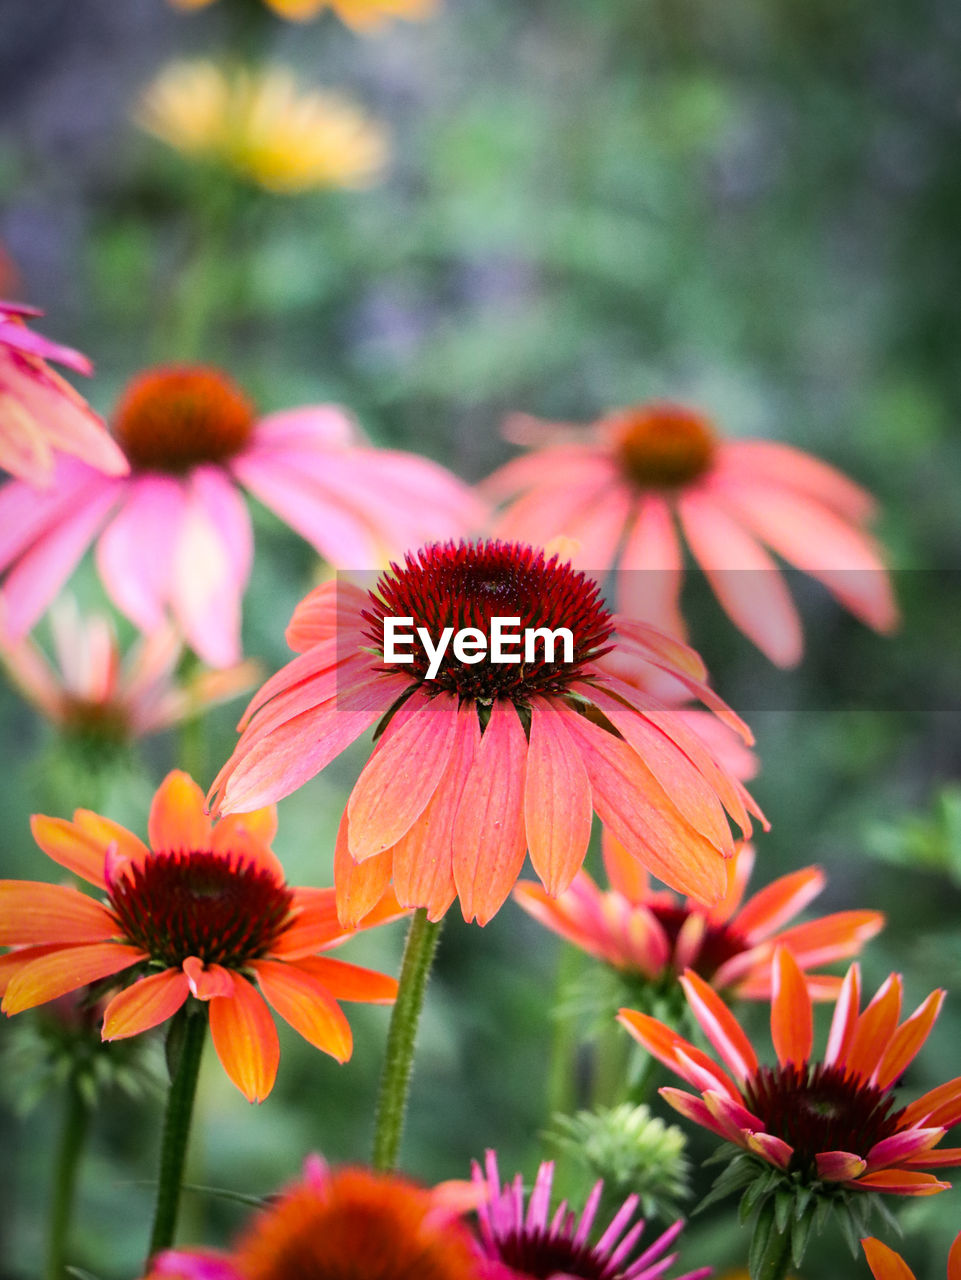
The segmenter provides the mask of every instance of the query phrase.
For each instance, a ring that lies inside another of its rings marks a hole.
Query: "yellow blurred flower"
[[[284,67],[228,71],[205,59],[170,63],[144,92],[134,116],[140,127],[187,156],[223,165],[252,183],[272,193],[291,194],[317,188],[364,188],[380,178],[389,150],[384,129],[347,100],[335,94],[299,88],[293,73]]]
[[[345,24],[358,31],[371,32],[393,18],[419,20],[429,18],[438,8],[438,0],[263,0],[266,6],[279,16],[292,21],[308,21],[329,7]],[[214,0],[171,0],[175,7],[186,11],[207,7]]]

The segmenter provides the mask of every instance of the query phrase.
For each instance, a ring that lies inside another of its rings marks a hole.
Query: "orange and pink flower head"
[[[747,833],[759,811],[739,781],[730,776],[679,714],[602,667],[599,660],[614,649],[636,666],[666,671],[718,716],[749,738],[747,729],[707,685],[701,659],[685,645],[649,626],[608,612],[593,580],[560,558],[522,544],[485,542],[432,544],[391,566],[370,593],[348,582],[326,582],[298,605],[286,636],[299,655],[267,683],[248,706],[237,747],[215,782],[211,795],[221,812],[241,812],[275,801],[303,784],[366,730],[384,721],[372,754],[351,794],[339,833],[334,865],[339,908],[345,921],[361,919],[391,883],[403,906],[422,906],[437,920],[458,897],[465,918],[487,923],[508,896],[529,851],[534,870],[551,896],[567,889],[586,856],[593,811],[656,876],[679,890],[715,902],[727,891],[726,861],[735,851],[728,815]],[[508,619],[525,639],[540,630],[569,632],[570,652],[534,648],[530,660],[496,660],[491,649],[463,661],[453,648],[431,665],[415,645],[401,656],[387,642],[388,618],[402,619],[431,639],[431,653],[452,630],[492,636],[497,619]]]

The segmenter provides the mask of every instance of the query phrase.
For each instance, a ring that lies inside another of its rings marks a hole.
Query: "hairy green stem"
[[[89,1122],[90,1110],[80,1091],[76,1080],[72,1078],[67,1081],[62,1130],[56,1160],[53,1187],[53,1195],[48,1234],[46,1273],[47,1280],[63,1280],[65,1272],[66,1246],[72,1211],[79,1162]]]
[[[397,998],[393,1008],[388,1035],[377,1107],[372,1162],[377,1170],[392,1170],[396,1165],[402,1136],[410,1084],[416,1036],[427,984],[440,932],[441,922],[429,922],[425,908],[419,908],[411,919],[402,961]]]
[[[171,1029],[171,1036],[180,1033],[176,1064],[173,1070],[163,1128],[156,1205],[148,1257],[171,1245],[174,1240],[196,1088],[207,1029],[206,1010],[202,1013],[183,1009]]]
[[[751,1280],[786,1280],[791,1260],[791,1230],[780,1231],[776,1225],[774,1201],[772,1196],[761,1208],[756,1216],[749,1256],[749,1268]]]

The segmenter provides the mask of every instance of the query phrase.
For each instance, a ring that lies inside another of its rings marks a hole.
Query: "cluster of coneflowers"
[[[881,632],[898,616],[879,550],[867,531],[872,499],[836,470],[784,443],[724,440],[700,410],[662,402],[609,411],[587,428],[514,417],[506,433],[529,449],[475,489],[428,459],[373,446],[347,410],[324,403],[263,414],[228,372],[192,363],[143,369],[105,423],[51,365],[91,373],[86,358],[37,334],[31,307],[5,302],[0,305],[0,463],[12,476],[0,488],[0,621],[3,661],[17,688],[67,734],[125,745],[251,686],[259,677],[241,655],[241,607],[255,549],[246,493],[271,509],[338,573],[298,604],[285,635],[295,656],[257,691],[242,718],[237,748],[212,779],[172,770],[156,790],[141,836],[80,802],[71,817],[35,815],[33,839],[65,875],[55,882],[0,881],[0,989],[8,1016],[67,999],[96,1014],[104,1042],[128,1040],[167,1025],[170,1086],[145,1274],[176,1280],[526,1280],[653,1280],[673,1267],[680,1219],[651,1241],[634,1190],[608,1213],[601,1179],[582,1205],[552,1204],[553,1164],[503,1185],[491,1150],[466,1179],[425,1188],[396,1172],[418,1018],[441,921],[457,905],[465,921],[486,925],[512,895],[529,914],[615,973],[625,994],[618,1023],[688,1087],[659,1090],[671,1107],[721,1139],[729,1158],[713,1194],[741,1193],[751,1276],[777,1280],[802,1264],[810,1234],[832,1215],[848,1236],[866,1235],[867,1210],[895,1197],[938,1194],[961,1151],[942,1142],[961,1119],[961,1076],[905,1103],[896,1088],[935,1023],[945,992],[936,991],[904,1018],[899,974],[863,1000],[858,965],[833,973],[882,928],[880,913],[858,909],[797,921],[826,883],[818,867],[804,867],[748,895],[754,825],[768,823],[745,786],[755,768],[749,729],[715,692],[682,622],[683,544],[702,567],[729,618],[776,664],[800,660],[801,623],[771,554],[819,579],[844,607]],[[176,1225],[198,1072],[208,1034],[224,1072],[249,1102],[268,1099],[280,1065],[276,1015],[316,1048],[346,1063],[353,1041],[342,1003],[392,1003],[372,1164],[331,1170],[319,1157],[252,1218],[228,1252],[176,1246]],[[377,169],[381,148],[341,107],[292,112],[290,83],[198,68],[170,71],[141,108],[146,126],[186,151],[209,152],[275,189],[292,190],[312,172],[349,187]],[[272,847],[280,802],[369,732],[374,742],[339,821],[332,886],[291,887]],[[388,635],[394,618],[438,644],[447,631],[486,635],[504,617],[525,632],[570,634],[570,653],[542,649],[509,662],[447,650],[397,652]],[[405,916],[411,920],[399,981],[328,954],[357,934]],[[124,662],[111,620],[55,600],[90,547],[106,597],[143,637]],[[329,0],[341,19],[360,28],[388,16],[426,17],[425,0]],[[740,999],[769,1002],[774,1062],[762,1061],[730,1008]],[[863,1251],[878,1280],[911,1274],[889,1247],[867,1236]],[[834,1003],[826,1049],[815,1055],[813,1001]],[[280,15],[305,20],[327,6],[320,0],[269,0]],[[583,870],[594,830],[600,832],[607,888]],[[50,606],[56,663],[28,635]],[[308,155],[274,125],[294,115],[317,146]],[[177,679],[184,648],[207,668]],[[947,1263],[950,1280],[961,1277],[961,1242]]]

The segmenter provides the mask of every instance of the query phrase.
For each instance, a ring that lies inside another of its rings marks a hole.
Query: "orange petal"
[[[85,809],[77,809],[74,813],[74,824],[78,831],[95,841],[101,848],[105,857],[108,850],[113,848],[115,855],[122,860],[139,863],[149,856],[149,851],[144,843],[134,834],[118,823]]]
[[[204,813],[204,796],[199,786],[184,771],[174,770],[168,774],[156,792],[151,806],[148,825],[148,834],[152,849],[159,851],[198,850],[208,849],[211,845],[212,825],[210,817]]]
[[[36,842],[46,855],[62,866],[101,889],[106,887],[104,872],[105,849],[99,842],[81,831],[73,824],[65,820],[34,814],[31,818],[31,831]]]
[[[398,983],[393,977],[349,963],[325,957],[307,957],[297,961],[296,967],[318,981],[335,1000],[341,1000],[381,1004],[392,1004],[396,998]]]
[[[914,1274],[898,1254],[875,1238],[867,1238],[861,1240],[867,1262],[876,1280],[915,1280]]]
[[[347,831],[348,817],[345,809],[339,826],[334,855],[334,875],[338,915],[345,928],[357,928],[361,920],[373,910],[386,891],[390,883],[392,867],[392,854],[390,850],[357,864],[349,853]]]
[[[926,1124],[950,1127],[961,1121],[961,1075],[927,1092],[905,1108],[902,1119],[902,1125]]]
[[[801,911],[823,890],[827,879],[819,867],[808,867],[794,873],[780,877],[751,897],[738,914],[736,920],[736,929],[752,944],[767,938]]]
[[[790,948],[799,963],[806,968],[848,958],[859,951],[865,942],[876,936],[884,926],[885,918],[881,912],[865,910],[839,912],[794,926],[782,932],[776,940]]]
[[[271,948],[271,955],[289,960],[313,954],[350,936],[352,930],[342,925],[337,914],[335,889],[297,888],[294,892],[291,920]]]
[[[472,761],[454,821],[452,835],[452,867],[465,921],[476,917],[479,924],[485,925],[501,906],[515,883],[524,861],[526,846],[523,816],[525,779],[528,744],[514,704],[497,699],[492,704],[490,719]]]
[[[251,963],[263,994],[277,1013],[311,1044],[334,1057],[339,1063],[349,1059],[352,1049],[352,1034],[345,1015],[320,980],[303,967],[270,960],[259,960]]]
[[[217,997],[229,997],[233,990],[233,978],[229,970],[217,964],[206,965],[199,957],[191,956],[183,961],[182,970],[187,982],[190,993],[197,999],[205,1002]]]
[[[148,958],[145,953],[136,948],[115,943],[97,943],[62,948],[33,960],[17,971],[10,981],[1,1006],[4,1013],[11,1015],[47,1002],[105,977],[110,976]]]
[[[627,1008],[621,1008],[616,1018],[642,1046],[653,1056],[676,1072],[690,1084],[699,1089],[704,1087],[706,1074],[716,1085],[718,1089],[724,1091],[733,1099],[739,1099],[740,1095],[736,1087],[723,1070],[705,1054],[669,1028],[650,1016]]]
[[[791,1063],[799,1067],[809,1060],[813,1039],[812,1005],[803,974],[789,949],[778,945],[772,967],[772,988],[771,1033],[779,1064],[783,1067]]]
[[[169,969],[141,979],[112,998],[105,1010],[102,1036],[105,1041],[123,1038],[140,1033],[160,1024],[174,1015],[185,1002],[189,993],[187,978],[181,970]]]
[[[859,1014],[860,990],[860,969],[858,964],[854,962],[843,980],[833,1016],[824,1061],[826,1065],[844,1064],[856,1027]]]
[[[644,867],[612,834],[604,825],[601,836],[601,846],[604,865],[611,888],[636,905],[644,902],[648,899],[650,889],[648,873]]]
[[[357,862],[392,847],[406,834],[425,809],[446,767],[454,741],[457,715],[457,699],[445,693],[433,699],[414,697],[395,715],[352,790],[348,804],[350,852]]]
[[[69,887],[36,882],[8,880],[0,882],[0,945],[24,945],[49,943],[53,941],[64,944],[106,941],[119,935],[120,928],[117,922],[101,904]]]
[[[228,1077],[250,1102],[261,1102],[273,1088],[279,1062],[279,1042],[276,1030],[267,1005],[247,979],[232,973],[233,995],[216,997],[209,1001],[210,1030],[216,1053]]]
[[[960,1231],[949,1252],[947,1271],[947,1280],[961,1280],[961,1233]]]
[[[21,947],[0,956],[0,998],[4,995],[10,982],[17,972],[33,960],[63,949],[59,944],[50,944],[41,946]]]
[[[717,994],[693,970],[687,970],[680,980],[688,1000],[689,1005],[704,1033],[739,1082],[757,1071],[758,1063],[752,1046],[741,1027]]]
[[[901,1169],[886,1169],[867,1174],[857,1180],[858,1188],[903,1195],[918,1196],[931,1195],[950,1189],[951,1184],[940,1181],[932,1175]]]
[[[895,1032],[879,1064],[871,1082],[881,1088],[887,1088],[900,1076],[917,1054],[927,1038],[940,1011],[946,992],[939,989],[931,993],[918,1009]]]
[[[524,813],[527,842],[533,867],[550,895],[557,896],[566,890],[584,861],[590,838],[593,816],[590,782],[578,751],[560,718],[547,698],[536,697],[531,700],[531,724],[524,797]]]
[[[270,841],[276,831],[276,812],[274,806],[248,813],[227,815],[213,825],[209,848],[216,852],[227,853],[244,858],[258,868],[268,870],[280,884],[285,882],[285,874],[282,864],[270,847]]]
[[[736,845],[734,856],[726,861],[728,886],[724,897],[713,907],[708,910],[707,917],[711,924],[724,924],[734,916],[743,899],[743,895],[753,869],[755,854],[753,846],[745,841],[739,841]]]
[[[892,974],[884,983],[858,1020],[849,1050],[843,1063],[851,1074],[870,1078],[886,1052],[897,1027],[901,1008],[902,986],[900,975]]]

